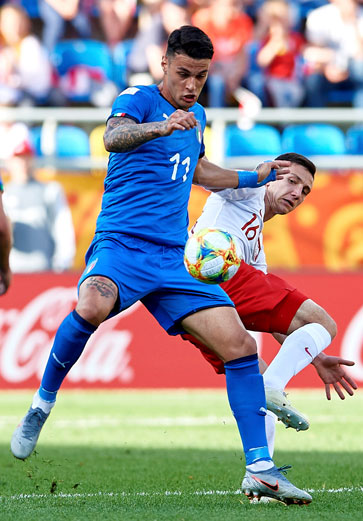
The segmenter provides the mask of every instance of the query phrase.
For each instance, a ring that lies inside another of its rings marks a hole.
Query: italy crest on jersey
[[[199,143],[202,143],[202,130],[201,125],[199,121],[197,121],[196,131],[197,137]]]

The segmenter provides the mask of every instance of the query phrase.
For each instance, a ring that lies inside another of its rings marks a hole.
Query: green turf
[[[181,391],[63,392],[41,435],[36,454],[24,462],[16,460],[9,451],[9,439],[16,424],[28,407],[32,392],[0,392],[0,521],[112,520],[139,521],[238,521],[246,519],[266,521],[305,520],[363,520],[363,393],[358,393],[342,402],[336,397],[329,403],[321,392],[299,392],[293,389],[290,396],[296,406],[311,418],[310,431],[297,433],[278,424],[275,459],[277,465],[292,464],[288,477],[296,485],[310,490],[314,499],[311,505],[303,507],[286,507],[282,504],[252,505],[238,491],[243,472],[243,461],[237,429],[231,416],[224,392],[214,391]]]

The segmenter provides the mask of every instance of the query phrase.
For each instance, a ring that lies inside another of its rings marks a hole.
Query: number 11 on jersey
[[[181,154],[177,153],[168,160],[173,163],[174,162],[172,175],[171,178],[172,180],[176,180],[177,176],[177,173],[179,165],[181,165],[185,168],[183,177],[182,179],[184,183],[186,181],[190,166],[190,158],[188,155],[181,163],[180,160],[180,155]]]

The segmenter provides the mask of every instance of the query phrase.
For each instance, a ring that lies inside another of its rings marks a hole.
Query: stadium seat
[[[87,157],[90,152],[89,138],[87,133],[82,128],[70,125],[59,125],[56,129],[53,143],[47,143],[49,154],[58,157]],[[42,141],[42,126],[38,126],[30,129],[30,135],[36,156],[44,156],[44,144]]]
[[[105,78],[112,79],[112,61],[110,52],[106,43],[95,40],[74,39],[72,40],[64,40],[57,43],[52,55],[52,59],[53,63],[56,67],[58,72],[62,75],[68,71],[72,67],[78,65],[83,65],[94,68],[98,68],[104,72]]]
[[[111,82],[113,79],[113,64],[111,54],[106,43],[101,41],[91,40],[74,39],[72,40],[64,40],[57,43],[54,50],[51,54],[51,60],[55,71],[59,79],[60,86],[66,93],[66,95],[70,101],[79,102],[89,102],[92,89],[92,83],[101,85],[106,82]]]
[[[346,135],[346,148],[348,154],[353,154],[358,155],[363,154],[363,125],[354,125],[347,130]]]
[[[282,133],[282,152],[295,152],[306,156],[315,155],[340,155],[345,154],[346,150],[345,145],[345,136],[343,131],[339,128],[331,124],[315,123],[303,124],[290,125],[285,128]]]
[[[127,75],[128,72],[127,65],[128,56],[131,50],[133,43],[133,39],[127,39],[129,40],[120,41],[114,48],[112,52],[113,70],[113,80],[120,89],[120,90],[124,90],[128,86]]]
[[[225,154],[227,157],[248,155],[257,155],[276,156],[281,153],[281,145],[280,134],[278,130],[272,126],[261,124],[257,124],[249,130],[242,130],[236,125],[230,125],[226,127],[225,136]]]

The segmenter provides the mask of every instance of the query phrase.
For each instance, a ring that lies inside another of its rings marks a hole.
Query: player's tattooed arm
[[[176,130],[189,130],[195,127],[197,123],[193,112],[188,112],[178,109],[171,114],[168,118],[162,121],[137,124],[134,120],[124,117],[113,117],[108,120],[106,130],[104,136],[104,144],[107,151],[112,152],[128,152],[134,150],[143,144],[154,139],[170,135]]]
[[[104,144],[107,151],[112,152],[128,152],[137,148],[141,145],[151,140],[163,136],[165,131],[165,121],[147,123],[139,124],[129,118],[121,117],[111,117],[108,121],[104,136]]]

